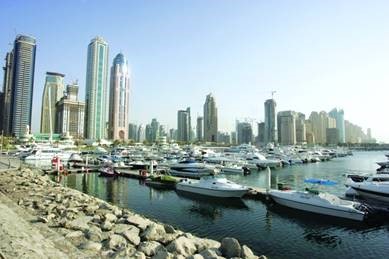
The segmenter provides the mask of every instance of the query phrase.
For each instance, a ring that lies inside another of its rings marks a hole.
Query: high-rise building
[[[307,144],[311,144],[311,145],[315,144],[315,137],[313,133],[312,123],[310,119],[306,120],[305,119],[306,135]]]
[[[320,113],[316,112],[312,112],[310,115],[309,119],[311,123],[312,131],[315,141],[316,144],[326,144],[327,142],[326,135],[327,137],[326,130],[328,128],[332,128],[336,127],[336,123],[335,120],[328,116],[328,115],[325,111],[321,111]]]
[[[218,119],[217,110],[215,99],[212,94],[208,94],[205,102],[203,111],[204,113],[204,117],[203,115],[204,121],[204,141],[213,142],[217,142],[218,123]]]
[[[102,139],[106,137],[106,122],[108,92],[107,89],[108,65],[108,45],[106,41],[100,37],[97,37],[92,39],[88,47],[87,63],[86,82],[86,95],[85,102],[86,100],[85,121],[85,137],[89,139]]]
[[[46,72],[46,79],[43,93],[42,97],[41,118],[40,133],[53,133],[55,129],[56,119],[56,110],[55,110],[57,102],[64,96],[64,74],[57,73],[53,72]]]
[[[83,138],[84,134],[84,123],[85,103],[78,100],[78,85],[76,82],[72,84],[66,86],[66,93],[57,103],[55,109],[56,113],[55,132],[63,134],[63,135],[68,134],[76,138]]]
[[[201,116],[197,117],[196,132],[197,137],[197,141],[203,141],[203,117],[199,117]]]
[[[235,131],[233,132],[231,132],[231,144],[233,145],[237,145],[237,135]]]
[[[145,127],[142,123],[138,128],[137,135],[137,141],[142,143],[143,142],[146,140],[145,131]]]
[[[267,99],[264,104],[265,110],[265,135],[264,133],[265,140],[264,138],[265,143],[277,143],[277,131],[276,110],[276,102],[272,99]]]
[[[218,141],[220,144],[229,145],[231,144],[231,135],[229,133],[225,132],[218,132],[218,138],[217,136]]]
[[[128,139],[135,141],[137,141],[138,128],[136,124],[130,123],[129,122],[128,131]]]
[[[297,113],[296,122],[296,142],[299,144],[303,144],[307,142],[306,137],[306,130],[305,119],[305,115],[302,113]]]
[[[12,135],[19,137],[23,136],[26,131],[26,127],[31,128],[32,107],[35,64],[36,46],[36,40],[30,36],[18,35],[14,42],[12,67],[11,90],[10,117],[10,127]]]
[[[127,139],[129,115],[130,81],[129,72],[127,61],[123,54],[119,52],[114,59],[113,64],[111,69],[110,88],[109,111],[109,139],[116,139],[125,140]]]
[[[326,138],[327,144],[332,145],[337,145],[339,142],[339,138],[338,129],[336,128],[327,128],[326,131]]]
[[[264,137],[265,133],[265,123],[263,122],[259,123],[258,122],[257,127],[258,133],[256,142],[259,144],[263,144],[264,143],[265,135]]]
[[[346,141],[348,143],[361,143],[366,141],[367,137],[367,136],[364,132],[361,127],[350,122],[346,120],[344,121],[345,125],[345,129]]]
[[[150,142],[156,142],[158,139],[160,134],[159,130],[160,128],[160,124],[157,120],[156,118],[153,118],[150,125],[150,138]]]
[[[278,139],[280,144],[285,145],[295,145],[296,143],[296,123],[297,113],[293,111],[281,111],[283,112],[278,112],[277,118],[278,132]]]
[[[251,124],[247,122],[238,122],[237,127],[237,140],[238,144],[248,144],[252,143],[253,139],[253,133]]]
[[[179,110],[177,114],[177,141],[186,142],[190,142],[191,140],[191,120],[190,109],[189,107],[185,110]]]
[[[2,118],[0,122],[1,125],[2,123],[2,130],[4,135],[11,135],[11,125],[12,117],[10,112],[11,112],[12,89],[13,67],[13,51],[6,53],[5,64],[3,68],[4,72],[3,85],[3,93],[2,104],[0,107],[2,110]]]
[[[346,142],[345,125],[344,114],[344,110],[335,108],[329,112],[329,116],[335,119],[336,121],[336,128],[338,129],[339,139],[339,143],[344,143]]]

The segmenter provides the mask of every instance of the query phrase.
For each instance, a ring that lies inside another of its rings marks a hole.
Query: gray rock
[[[116,234],[121,234],[130,228],[134,226],[132,226],[127,224],[115,224],[112,229],[112,231]]]
[[[166,233],[171,234],[175,233],[175,230],[173,226],[166,224],[165,223],[164,228]]]
[[[89,227],[88,223],[91,221],[92,217],[88,216],[81,216],[76,219],[69,222],[66,222],[68,223],[64,226],[70,229],[77,230],[86,231]]]
[[[228,237],[227,237],[223,239],[222,240],[220,250],[223,256],[229,258],[236,257],[240,257],[241,253],[241,247],[237,239]]]
[[[144,241],[139,244],[138,251],[142,252],[143,253],[147,256],[154,256],[160,249],[164,249],[164,247],[159,243],[155,241]]]
[[[154,259],[173,259],[173,255],[165,250],[166,249],[161,249],[151,258]]]
[[[207,249],[200,252],[199,254],[205,259],[220,259],[225,257],[222,257],[220,251],[218,249],[212,248],[211,249]]]
[[[204,259],[204,257],[203,256],[199,254],[194,254],[196,255],[192,255],[187,258],[189,259]]]
[[[85,239],[84,235],[82,231],[74,231],[69,233],[64,237],[69,240],[73,245],[78,246],[85,241]]]
[[[167,250],[170,252],[175,253],[175,252],[185,256],[186,257],[191,255],[195,253],[197,249],[192,239],[190,239],[184,236],[182,236],[173,241],[167,246]]]
[[[88,241],[84,243],[83,243],[78,247],[81,249],[95,252],[99,252],[101,250],[102,246],[103,245],[99,242]]]
[[[110,221],[104,221],[101,225],[101,229],[104,231],[108,231],[112,230],[113,225],[112,224]]]
[[[140,243],[139,230],[137,227],[130,225],[128,229],[122,233],[121,234],[131,243],[136,246]]]
[[[258,259],[258,256],[255,256],[251,249],[245,245],[244,245],[240,248],[242,248],[241,253],[241,257],[245,259]]]
[[[164,227],[162,225],[154,223],[151,223],[153,224],[148,225],[145,230],[141,233],[141,238],[142,240],[151,241],[157,241],[163,238],[166,234]]]
[[[109,248],[113,250],[120,250],[125,248],[127,244],[127,243],[126,239],[122,236],[120,235],[114,234],[110,236],[108,243],[108,248]]]
[[[117,217],[121,217],[123,213],[122,214],[122,210],[117,207],[115,207],[112,209],[112,213]]]
[[[152,223],[151,221],[140,216],[133,214],[135,215],[131,215],[126,218],[127,223],[134,225],[143,230],[146,229],[147,226]]]
[[[146,259],[146,257],[144,253],[139,251],[134,252],[133,254],[129,255],[129,258],[134,259]]]
[[[197,251],[202,251],[206,249],[212,248],[216,248],[216,249],[220,248],[221,244],[220,242],[210,239],[194,237],[193,239],[196,247],[197,249]]]
[[[85,231],[85,236],[91,241],[97,242],[101,242],[102,240],[102,233],[101,229],[95,226],[91,226],[88,230]]]
[[[117,218],[114,214],[110,213],[108,213],[104,215],[105,221],[114,222],[112,223],[116,222]]]
[[[99,210],[99,206],[95,205],[91,205],[87,206],[84,210],[84,212],[88,215],[92,216],[95,212],[98,208]]]
[[[49,219],[48,221],[48,218],[40,216],[38,216],[37,221],[40,222],[44,223],[48,223]]]
[[[62,201],[62,195],[58,193],[57,195],[56,193],[55,200],[57,203],[61,203]]]

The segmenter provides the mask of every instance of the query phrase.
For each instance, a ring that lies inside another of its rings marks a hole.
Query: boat
[[[170,165],[170,175],[175,176],[189,178],[200,179],[201,177],[215,174],[217,172],[217,168],[216,167],[212,165],[208,165],[204,163],[196,162],[197,161],[190,159],[188,159],[175,164]]]
[[[355,190],[358,195],[362,197],[373,199],[386,202],[389,202],[389,174],[378,174],[370,176],[365,176],[349,175],[346,181],[345,185]]]
[[[305,191],[287,190],[270,190],[269,194],[276,203],[291,208],[310,212],[320,214],[349,219],[358,221],[362,221],[366,218],[367,214],[364,206],[357,202],[340,199],[339,197],[326,192],[319,192],[316,190],[307,189]]]
[[[66,163],[74,152],[70,151],[64,151],[58,148],[52,147],[40,147],[38,148],[33,150],[30,155],[29,155],[24,158],[24,163],[32,165],[42,167],[49,167],[51,166],[51,162],[54,157],[59,157],[62,162]]]
[[[175,185],[178,191],[182,191],[192,193],[209,196],[215,197],[226,198],[240,198],[247,193],[248,187],[241,185],[235,183],[226,179],[225,177],[221,176],[206,176],[208,177],[203,177],[199,180],[187,179],[183,179]]]
[[[175,189],[176,184],[177,182],[176,178],[173,177],[168,175],[157,175],[155,176],[153,175],[149,178],[145,180],[145,184],[151,187],[161,189]]]
[[[108,177],[116,177],[120,175],[120,173],[112,168],[112,166],[104,165],[106,166],[102,166],[98,171],[99,171],[99,176]]]

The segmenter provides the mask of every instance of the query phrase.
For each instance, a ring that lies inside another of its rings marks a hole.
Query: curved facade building
[[[97,37],[92,40],[88,46],[88,48],[86,82],[86,95],[85,102],[86,100],[85,121],[85,137],[88,139],[100,140],[106,137],[106,132],[107,98],[108,92],[107,84],[108,70],[108,51],[109,51],[107,42],[102,37]]]
[[[122,53],[119,53],[114,59],[113,64],[111,68],[110,91],[109,104],[109,138],[111,139],[128,140],[129,111],[130,85],[130,78],[128,64],[126,59]]]
[[[53,133],[55,127],[56,117],[56,103],[63,97],[64,93],[64,74],[57,73],[51,72],[46,72],[46,79],[42,99],[41,117],[41,121],[40,132],[43,133]]]

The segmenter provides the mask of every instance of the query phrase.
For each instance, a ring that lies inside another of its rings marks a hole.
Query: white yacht
[[[202,177],[200,180],[184,179],[178,183],[177,182],[176,189],[182,191],[204,195],[216,197],[227,198],[232,197],[239,198],[248,192],[248,187],[237,184],[228,180],[224,177],[218,176],[209,176],[207,177]]]
[[[75,151],[64,151],[58,148],[50,147],[44,147],[46,148],[41,148],[33,150],[32,153],[28,156],[23,159],[25,163],[41,167],[47,167],[51,166],[51,162],[54,156],[58,156],[64,164],[65,163],[66,163],[74,152]]]
[[[197,162],[193,160],[188,159],[180,162],[179,163],[170,165],[170,174],[174,176],[192,178],[199,178],[203,176],[211,175],[216,173],[218,169],[214,166],[203,163]]]
[[[389,202],[389,174],[376,174],[378,175],[366,176],[360,176],[350,175],[347,179],[345,185],[353,189],[359,196],[378,200],[386,202]]]
[[[269,193],[273,200],[281,205],[292,208],[305,211],[337,217],[345,218],[359,221],[363,221],[368,213],[364,211],[363,206],[359,203],[352,201],[344,200],[334,195],[325,192],[311,191],[280,190],[270,190]]]

